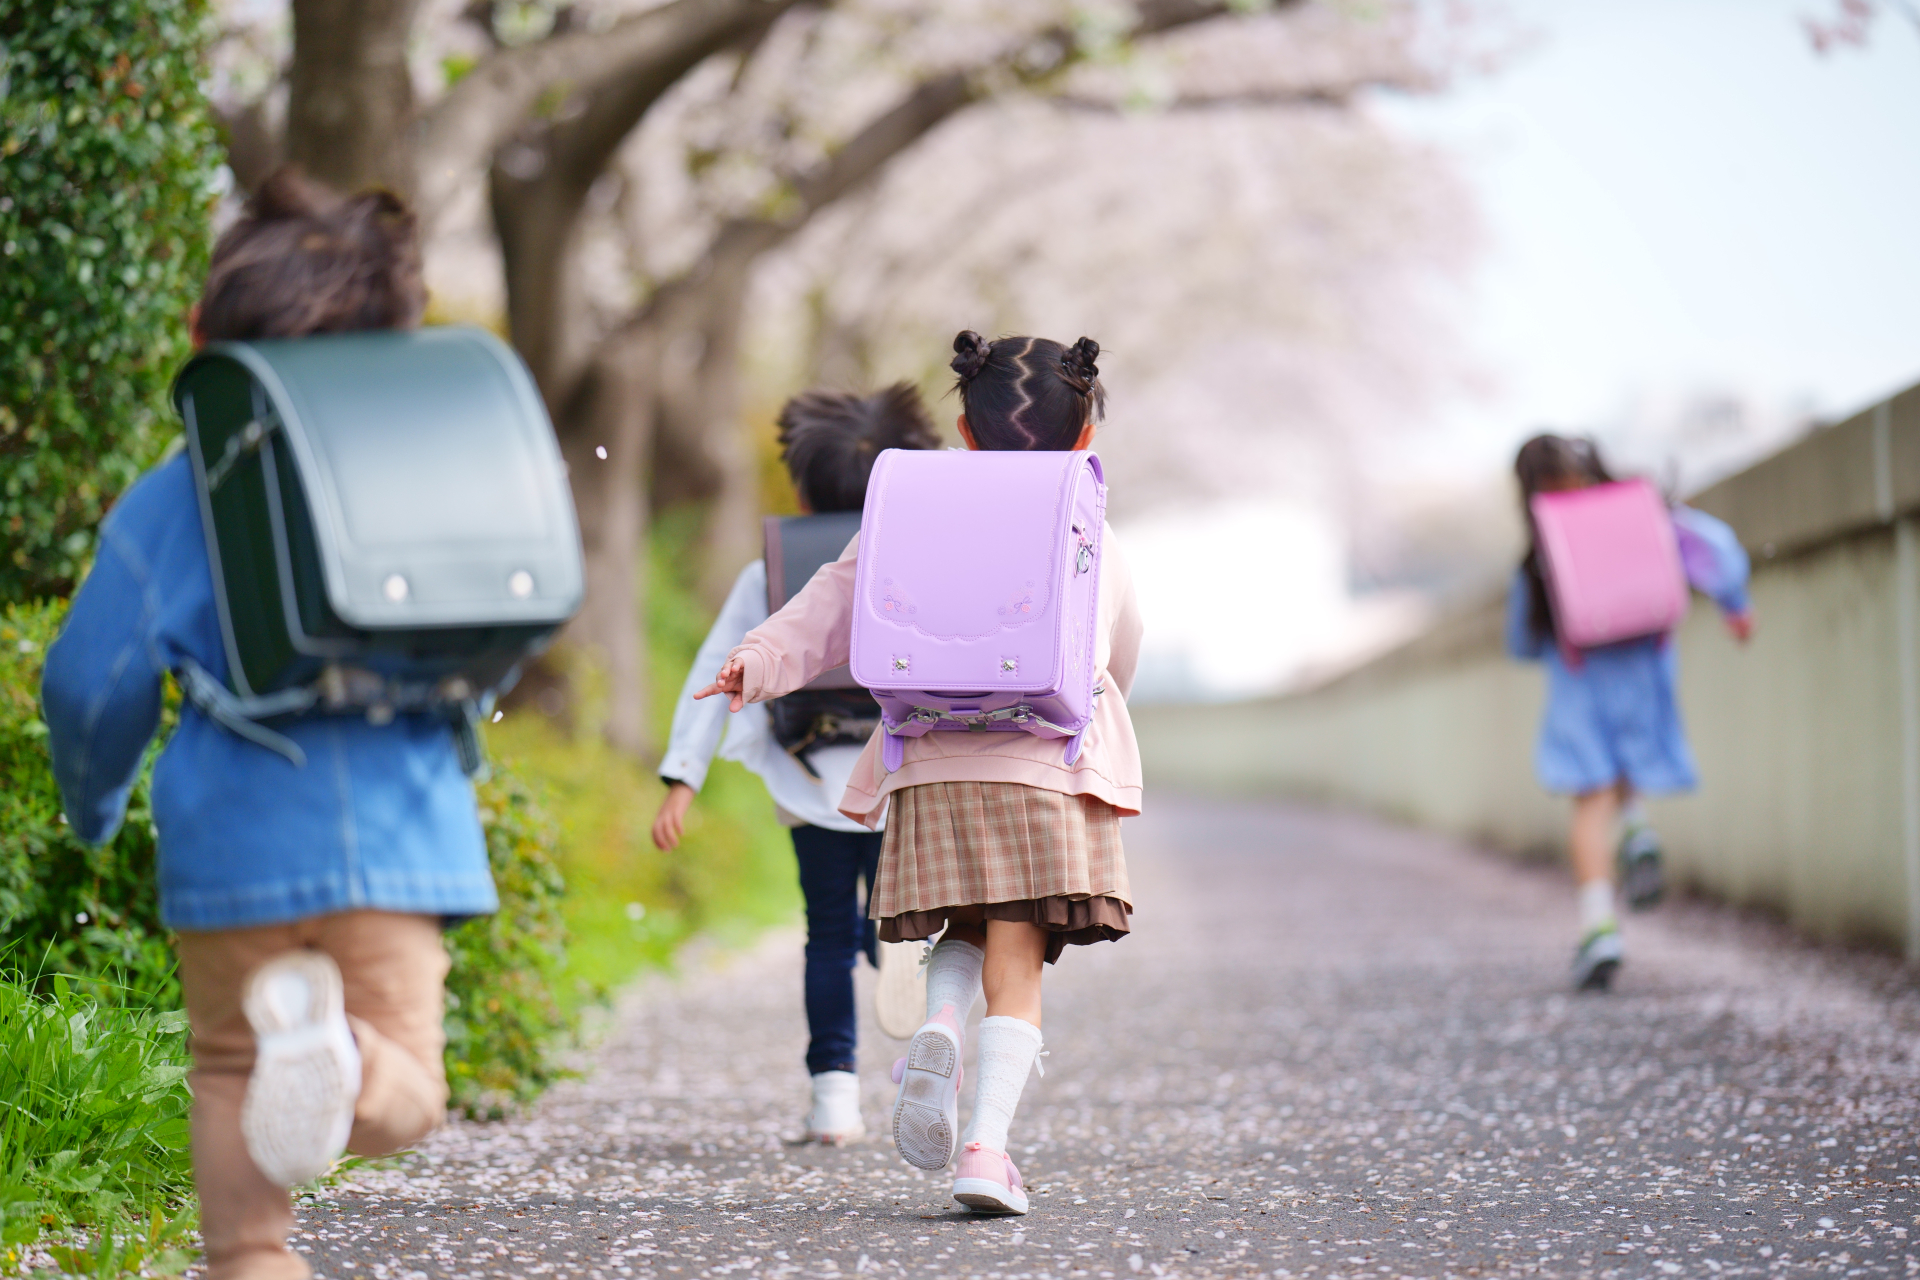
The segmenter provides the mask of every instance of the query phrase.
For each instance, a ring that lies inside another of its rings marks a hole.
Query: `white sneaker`
[[[926,1019],[926,967],[922,961],[927,948],[923,941],[894,943],[878,942],[878,978],[875,990],[875,1013],[880,1030],[891,1039],[907,1040],[917,1032]]]
[[[345,1149],[361,1084],[361,1059],[345,1018],[341,975],[333,959],[317,951],[300,950],[269,960],[248,979],[242,1008],[256,1036],[256,1058],[242,1108],[240,1128],[249,1153],[262,1174],[277,1185],[291,1187],[321,1176]]]
[[[806,1140],[824,1145],[844,1145],[864,1139],[866,1132],[859,1105],[859,1082],[853,1071],[831,1070],[812,1075],[812,1107],[805,1121]]]

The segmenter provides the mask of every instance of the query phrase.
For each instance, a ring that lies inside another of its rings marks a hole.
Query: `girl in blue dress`
[[[1654,636],[1583,650],[1571,665],[1557,637],[1529,505],[1534,494],[1568,490],[1612,481],[1592,441],[1548,434],[1524,443],[1514,463],[1529,533],[1529,549],[1512,581],[1507,612],[1506,643],[1513,656],[1544,663],[1548,695],[1535,755],[1536,776],[1548,791],[1574,796],[1569,849],[1579,890],[1580,941],[1574,965],[1574,984],[1581,989],[1605,989],[1625,957],[1614,908],[1616,862],[1620,868],[1629,905],[1639,910],[1657,902],[1664,888],[1658,840],[1639,807],[1639,796],[1691,792],[1697,785],[1695,764],[1678,709],[1676,652],[1669,636]],[[1743,643],[1751,633],[1747,557],[1729,526],[1699,511],[1677,505],[1671,512],[1687,579],[1719,606],[1733,635]]]

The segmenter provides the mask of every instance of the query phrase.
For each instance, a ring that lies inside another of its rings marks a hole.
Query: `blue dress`
[[[1659,795],[1691,791],[1697,786],[1697,772],[1677,704],[1677,652],[1667,637],[1649,638],[1585,650],[1578,670],[1569,667],[1552,637],[1534,633],[1529,620],[1529,589],[1525,573],[1517,570],[1509,591],[1506,626],[1507,648],[1515,657],[1543,662],[1547,671],[1547,700],[1535,753],[1536,774],[1543,787],[1554,793],[1583,794],[1626,780],[1638,794]],[[1749,560],[1729,526],[1712,517],[1682,506],[1672,512],[1689,584],[1711,597],[1725,613],[1747,612]]]

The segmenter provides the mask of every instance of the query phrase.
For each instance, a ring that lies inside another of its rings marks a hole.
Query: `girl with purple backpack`
[[[1580,939],[1573,967],[1574,986],[1582,990],[1605,990],[1625,957],[1614,909],[1616,867],[1630,907],[1641,910],[1657,903],[1664,889],[1660,844],[1639,803],[1642,796],[1691,792],[1697,785],[1695,765],[1676,701],[1677,661],[1670,635],[1662,633],[1579,650],[1564,642],[1555,618],[1533,505],[1535,497],[1614,483],[1592,440],[1543,434],[1525,442],[1514,461],[1530,543],[1509,591],[1505,640],[1512,656],[1543,663],[1547,676],[1547,700],[1535,753],[1535,770],[1543,788],[1574,797],[1569,846],[1578,889]],[[1751,633],[1747,556],[1728,525],[1695,509],[1675,505],[1670,512],[1686,583],[1718,604],[1733,635],[1743,643]]]
[[[1103,529],[1092,657],[1098,696],[1089,728],[1069,751],[1060,740],[1021,732],[936,732],[908,738],[877,731],[854,770],[839,808],[872,827],[886,814],[886,833],[869,910],[884,941],[939,938],[928,959],[926,1020],[893,1072],[899,1086],[891,1126],[896,1148],[915,1167],[940,1171],[959,1153],[953,1197],[977,1211],[1025,1214],[1030,1203],[1007,1149],[1009,1125],[1041,1049],[1041,976],[1067,947],[1117,939],[1128,933],[1132,905],[1118,820],[1140,812],[1141,761],[1125,701],[1137,664],[1143,627],[1130,572],[1108,529]],[[1098,344],[1084,337],[1070,347],[1032,336],[986,340],[968,330],[956,337],[952,363],[964,412],[956,425],[969,450],[981,451],[1087,451],[1106,401],[1097,371]],[[787,693],[849,660],[860,546],[857,538],[837,562],[824,567],[786,607],[744,638],[700,697],[728,694],[732,710]],[[966,1016],[983,988],[988,1007],[980,1028],[972,1120],[956,1144]],[[882,738],[899,754],[897,768],[885,768]]]

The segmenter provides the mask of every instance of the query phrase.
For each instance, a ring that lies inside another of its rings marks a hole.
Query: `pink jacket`
[[[1109,526],[1104,532],[1097,667],[1105,686],[1086,743],[1074,765],[1064,763],[1064,743],[1019,732],[936,732],[905,739],[904,766],[890,775],[883,770],[878,730],[857,763],[839,807],[848,817],[873,828],[880,821],[888,794],[899,788],[948,781],[1012,782],[1061,793],[1094,795],[1129,817],[1140,812],[1142,781],[1140,755],[1126,703],[1137,669],[1143,627],[1130,568]],[[855,538],[836,562],[823,566],[789,604],[747,635],[729,656],[741,658],[746,701],[759,702],[792,692],[827,671],[848,662],[859,539]]]

